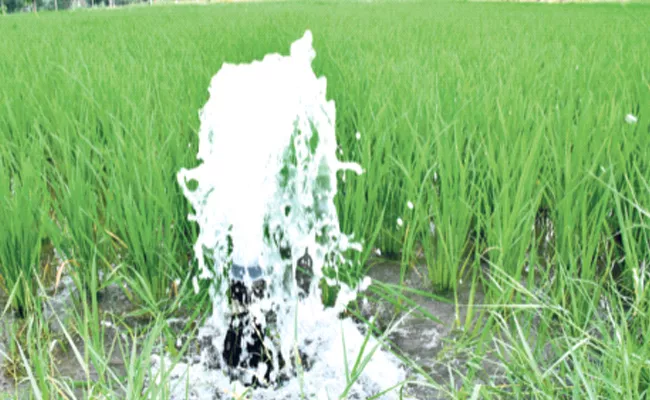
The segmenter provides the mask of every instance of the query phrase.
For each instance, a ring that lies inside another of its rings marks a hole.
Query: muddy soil
[[[396,309],[394,303],[367,292],[367,300],[359,300],[359,308],[364,318],[374,318],[375,326],[392,329],[387,339],[391,342],[394,350],[412,360],[439,384],[449,387],[460,384],[457,372],[450,372],[450,365],[459,371],[463,370],[463,357],[448,354],[445,349],[453,346],[453,342],[459,333],[459,328],[466,319],[470,297],[470,286],[466,283],[459,285],[456,295],[459,302],[454,303],[453,294],[439,295],[435,298],[404,292],[414,304],[407,305],[402,309]],[[55,312],[46,310],[45,314],[53,333],[61,333],[61,327],[55,315],[64,323],[71,315],[73,286],[71,281],[65,279],[50,303]],[[114,342],[121,340],[129,349],[128,338],[122,330],[106,319],[104,333],[109,366],[116,375],[126,375],[127,368],[126,359]],[[105,315],[123,315],[133,311],[134,307],[118,286],[110,286],[99,297],[99,307]],[[56,351],[53,355],[56,359],[59,376],[81,381],[86,378],[84,370],[79,365],[72,351]],[[375,260],[368,274],[374,281],[390,284],[399,284],[399,266],[395,262],[384,260]],[[29,386],[25,383],[17,383],[3,371],[0,375],[0,398],[28,392]],[[426,284],[424,267],[413,267],[406,275],[405,286],[427,293],[434,293]],[[410,398],[429,400],[448,398],[443,393],[411,383],[405,389]],[[0,357],[4,366],[9,337],[6,326],[16,319],[7,312],[0,323]],[[475,292],[474,304],[483,303],[483,293]],[[488,366],[485,371],[486,376],[498,374],[497,370]],[[422,380],[417,372],[410,368],[410,375],[415,381]],[[83,355],[84,343],[75,339],[75,345]],[[4,308],[5,301],[0,297],[0,310]],[[91,367],[90,378],[96,377],[96,372]],[[177,320],[168,322],[172,325],[183,320],[182,316]],[[390,325],[396,320],[401,320],[397,326]],[[197,354],[189,354],[188,357],[196,358]],[[432,320],[429,316],[434,316],[438,321]]]

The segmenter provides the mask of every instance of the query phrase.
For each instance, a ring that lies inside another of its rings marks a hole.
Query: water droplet
[[[198,279],[195,275],[192,279],[193,288],[196,295],[197,294],[198,294],[200,290],[200,288],[198,283]]]

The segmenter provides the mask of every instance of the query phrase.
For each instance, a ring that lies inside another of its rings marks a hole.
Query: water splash
[[[361,251],[361,244],[341,231],[334,202],[337,191],[337,171],[351,170],[360,175],[363,171],[358,164],[338,161],[335,131],[335,103],[326,99],[326,79],[315,75],[311,67],[315,54],[310,30],[292,44],[289,56],[270,54],[249,64],[224,64],[211,81],[209,100],[200,113],[199,151],[197,157],[202,163],[192,170],[180,169],[178,181],[195,212],[189,219],[198,223],[200,231],[194,250],[200,271],[199,278],[209,280],[214,313],[200,332],[203,349],[200,363],[177,365],[172,374],[172,398],[186,398],[186,381],[190,382],[189,398],[210,398],[254,385],[254,399],[336,398],[347,390],[349,398],[365,398],[398,384],[405,376],[395,357],[378,348],[377,341],[371,337],[368,344],[353,321],[339,318],[348,303],[370,283],[366,278],[359,287],[350,287],[337,279],[339,270],[350,267],[347,251]],[[321,299],[321,281],[339,288],[334,306],[325,307]],[[360,355],[371,358],[363,371],[357,371],[354,366]]]

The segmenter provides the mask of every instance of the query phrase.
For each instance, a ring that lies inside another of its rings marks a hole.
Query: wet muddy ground
[[[445,350],[453,347],[453,341],[460,329],[456,321],[465,322],[470,296],[470,288],[467,283],[459,285],[456,303],[451,296],[435,299],[423,294],[434,292],[424,284],[425,267],[414,267],[407,273],[404,287],[420,290],[422,294],[404,293],[411,301],[401,309],[396,309],[395,302],[388,298],[383,299],[368,290],[367,300],[361,299],[359,309],[364,318],[372,318],[376,326],[393,330],[388,339],[396,352],[412,360],[439,384],[449,387],[460,383],[454,381],[457,371],[463,371],[464,355]],[[99,308],[105,317],[103,332],[109,366],[117,376],[126,375],[128,358],[123,353],[124,349],[129,350],[129,336],[112,322],[110,316],[123,315],[133,311],[134,307],[120,287],[110,286],[101,293]],[[52,357],[56,359],[59,377],[80,381],[86,379],[85,372],[68,346],[54,346]],[[65,278],[50,303],[61,321],[71,318],[73,283]],[[375,259],[368,273],[373,280],[391,285],[399,285],[399,266],[395,262]],[[0,375],[0,398],[18,393],[27,393],[30,384],[25,380],[18,385],[4,369]],[[3,366],[7,364],[6,356],[10,338],[7,327],[15,319],[8,311],[0,322],[0,356]],[[446,398],[444,393],[411,383],[405,390],[413,398],[430,400]],[[51,310],[45,313],[53,333],[61,333],[61,326]],[[499,373],[497,368],[486,365],[484,374],[492,376]],[[475,292],[473,304],[482,304],[483,293]],[[84,343],[76,339],[75,344],[83,355]],[[170,321],[170,325],[184,325],[182,316],[178,320]],[[419,381],[418,373],[410,367],[410,376]],[[93,368],[89,371],[91,379],[97,375]],[[4,309],[5,302],[0,297],[0,309]],[[138,325],[138,320],[128,320],[129,324]],[[398,319],[400,324],[394,326],[390,325]],[[180,338],[179,343],[183,343],[186,338]],[[115,345],[119,340],[123,346]]]
[[[466,320],[470,304],[471,286],[466,282],[462,282],[458,285],[456,302],[452,293],[436,294],[426,283],[426,266],[417,266],[409,269],[403,287],[419,290],[422,294],[404,292],[405,296],[414,302],[406,305],[398,311],[390,300],[369,294],[369,300],[361,309],[366,318],[375,315],[380,326],[392,322],[398,322],[388,339],[394,344],[394,350],[416,363],[419,368],[435,380],[436,384],[446,387],[454,386],[458,388],[462,381],[459,377],[459,372],[464,372],[465,354],[457,352],[454,343]],[[416,384],[424,381],[414,368],[410,368],[410,376],[415,382],[406,386],[406,392],[414,398],[432,400],[450,398],[443,393],[428,386]],[[368,274],[375,280],[386,284],[399,285],[399,266],[392,262],[380,261],[371,268]],[[484,374],[493,376],[499,373],[498,368],[490,365],[484,365]],[[479,305],[483,303],[484,296],[482,292],[475,291],[472,305]]]

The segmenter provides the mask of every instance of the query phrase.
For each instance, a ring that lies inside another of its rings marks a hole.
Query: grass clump
[[[17,159],[11,159],[2,153],[0,157],[0,217],[3,227],[0,231],[0,286],[9,296],[9,305],[22,317],[39,306],[36,279],[43,271],[40,264],[42,246],[46,238],[46,233],[48,206],[48,197],[45,183],[39,169],[43,162],[34,155],[25,155]]]

